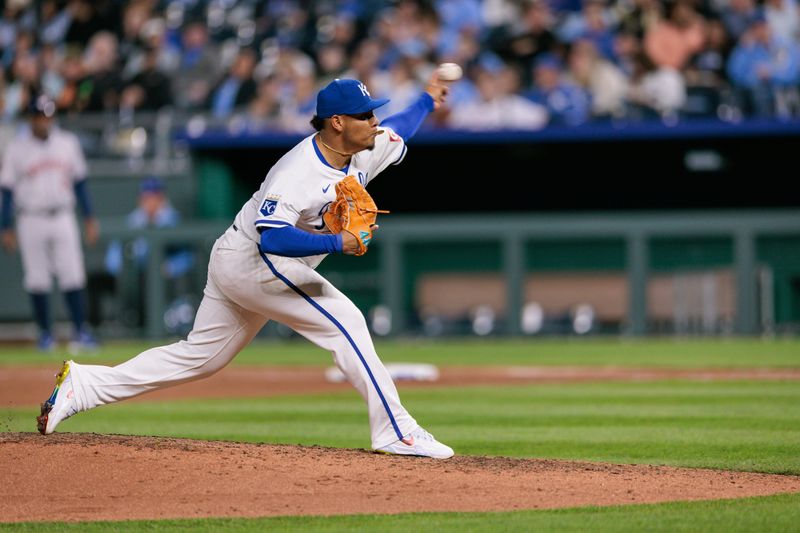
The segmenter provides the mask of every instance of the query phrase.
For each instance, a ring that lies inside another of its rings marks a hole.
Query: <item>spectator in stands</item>
[[[504,74],[510,68],[496,59],[484,59],[481,64],[476,65],[473,69],[478,96],[474,101],[465,103],[453,109],[449,117],[449,126],[457,129],[474,130],[535,130],[544,127],[548,120],[547,110],[542,106],[534,103],[510,91],[509,83],[503,80]]]
[[[484,23],[481,14],[480,0],[435,0],[434,4],[441,21],[443,32],[457,35],[466,34],[479,37],[483,31]]]
[[[313,130],[308,120],[309,113],[313,115],[316,105],[316,95],[315,72],[314,64],[304,56],[297,56],[292,62],[291,72],[286,90],[283,94],[280,110],[280,125],[286,131],[296,133],[307,133]]]
[[[19,54],[14,58],[11,69],[11,76],[7,81],[3,95],[3,116],[8,119],[15,118],[21,115],[33,98],[40,90],[40,72],[38,60],[33,53]]]
[[[306,48],[312,42],[315,25],[311,19],[309,9],[299,2],[289,1],[280,1],[278,2],[265,2],[263,8],[259,14],[257,22],[257,27],[263,28],[262,37],[274,38],[282,48],[288,48],[301,49]]]
[[[221,68],[221,57],[219,49],[216,43],[210,42],[207,28],[201,20],[192,20],[187,23],[181,34],[181,40],[180,61],[176,71],[172,74],[172,92],[175,97],[175,104],[182,109],[200,109],[208,100],[211,90],[217,83],[222,73]]]
[[[685,80],[680,72],[669,67],[656,67],[645,53],[639,53],[628,93],[628,118],[644,120],[660,118],[666,121],[673,122],[678,120],[678,114],[686,102],[686,91]]]
[[[57,0],[43,0],[39,6],[38,15],[39,22],[38,35],[39,40],[42,44],[59,45],[63,42],[71,22],[69,14],[66,9],[62,9]]]
[[[155,111],[172,104],[172,97],[170,80],[158,67],[159,48],[149,48],[146,52],[141,70],[130,81],[126,83],[120,97],[120,107],[128,110],[145,111]]]
[[[684,72],[687,86],[687,112],[695,115],[708,116],[715,116],[720,104],[727,102],[729,90],[726,73],[726,66],[731,49],[731,44],[724,26],[719,19],[709,19],[705,25],[705,46],[691,60]]]
[[[249,48],[243,48],[238,53],[226,76],[211,92],[208,105],[213,115],[217,118],[224,118],[228,116],[236,109],[247,105],[256,94],[256,83],[253,76],[257,60],[255,51]]]
[[[159,178],[151,176],[141,181],[137,207],[127,217],[127,227],[134,229],[152,229],[176,227],[180,222],[180,214],[172,205],[167,195],[163,181]],[[130,243],[129,253],[135,267],[136,282],[126,298],[133,301],[139,325],[143,324],[145,305],[141,294],[150,248],[148,241],[144,238],[138,238]],[[181,290],[175,285],[190,272],[194,265],[194,255],[192,251],[180,246],[169,246],[166,251],[166,257],[161,267],[161,274],[167,279],[172,280],[170,288]],[[122,273],[125,254],[122,242],[115,240],[110,243],[106,253],[105,264],[107,272],[116,281]],[[94,318],[99,318],[98,300],[95,300],[92,305]],[[118,284],[114,280],[111,284],[106,283],[108,289]],[[95,283],[96,290],[99,282],[96,278]]]
[[[614,43],[614,55],[612,61],[629,78],[632,76],[639,62],[639,56],[642,51],[641,41],[634,34],[630,33],[620,32],[615,36]]]
[[[90,40],[84,56],[84,67],[87,75],[80,81],[78,94],[77,105],[78,111],[93,111],[116,110],[119,104],[119,95],[122,85],[117,48],[117,38],[111,33],[104,30],[94,35]]]
[[[320,79],[320,85],[325,85],[337,78],[341,78],[343,72],[347,69],[348,59],[347,51],[344,45],[334,43],[330,43],[321,46],[317,49],[316,56],[316,62],[318,66],[318,75]]]
[[[800,10],[798,9],[797,0],[764,0],[764,11],[772,34],[776,37],[785,41],[797,41],[800,37]]]
[[[8,49],[3,50],[4,60],[4,64],[11,65],[16,57],[22,57],[37,56],[35,32],[26,29],[18,28],[14,36],[13,43]]]
[[[549,114],[551,124],[573,126],[586,122],[590,117],[590,98],[588,93],[581,87],[567,80],[564,75],[563,63],[556,55],[547,53],[540,55],[534,65],[534,89],[526,93],[527,98],[533,102],[545,107]]]
[[[257,81],[271,75],[284,88],[295,84],[276,64],[279,55],[310,54],[320,66],[313,81],[316,87],[336,76],[362,79],[374,93],[404,92],[392,77],[410,69],[415,79],[441,61],[454,61],[469,70],[483,53],[493,52],[523,75],[522,86],[530,87],[534,60],[544,53],[555,53],[568,62],[572,80],[592,93],[593,116],[606,116],[618,107],[620,84],[600,82],[599,71],[618,81],[605,57],[630,78],[638,68],[636,85],[641,89],[642,69],[638,56],[642,47],[656,67],[668,67],[678,72],[660,76],[677,83],[685,75],[690,109],[710,115],[724,97],[729,82],[742,85],[724,65],[730,48],[739,42],[746,48],[751,38],[743,39],[762,5],[773,37],[792,46],[788,57],[793,57],[800,38],[800,13],[796,0],[491,0],[400,0],[396,2],[235,2],[217,6],[222,17],[208,19],[206,3],[193,0],[174,2],[99,0],[18,0],[3,2],[0,23],[0,50],[6,83],[0,90],[4,101],[3,117],[14,117],[31,86],[56,97],[60,109],[74,112],[119,110],[122,87],[142,87],[142,78],[167,77],[176,107],[187,111],[211,110],[216,117],[226,117],[237,108],[244,108],[255,98]],[[769,107],[781,108],[780,114],[792,114],[796,92],[785,79]],[[469,78],[453,86],[449,107],[454,109],[477,94]],[[254,36],[239,34],[243,21],[239,9],[254,5]],[[133,98],[127,89],[125,104],[157,109],[166,99]],[[745,88],[744,116],[757,112],[752,88]],[[156,69],[141,73],[152,49],[158,49]],[[258,52],[239,51],[225,44],[235,40],[264,55],[257,67]],[[270,97],[265,95],[258,116],[270,116]],[[86,60],[82,66],[75,60],[75,50],[85,50]],[[446,107],[432,116],[431,124],[447,115]],[[592,41],[597,58],[592,60],[585,41]],[[31,80],[31,57],[40,64]],[[264,95],[274,83],[265,84]]]
[[[417,98],[424,86],[417,77],[417,72],[424,71],[424,62],[422,58],[423,48],[421,43],[417,46],[411,46],[407,43],[402,49],[402,54],[389,70],[387,76],[379,76],[376,80],[376,97],[390,98],[390,102],[375,111],[376,116],[381,119],[395,114],[412,104]]]
[[[11,65],[15,52],[15,43],[18,33],[26,31],[30,32],[34,30],[36,21],[34,13],[26,3],[22,2],[5,1],[3,4],[2,17],[0,17],[0,50],[2,50],[3,67],[7,68]]]
[[[618,13],[618,17],[617,32],[634,36],[639,40],[643,40],[648,31],[663,18],[662,10],[662,3],[657,0],[633,0],[630,2],[618,2],[615,7]]]
[[[128,54],[123,54],[127,59],[122,73],[123,79],[129,80],[141,72],[144,68],[147,57],[155,51],[155,66],[158,71],[166,75],[171,74],[177,69],[180,61],[180,51],[167,44],[166,22],[160,17],[151,17],[144,22],[139,30],[138,38]]]
[[[282,109],[280,96],[281,92],[281,86],[276,76],[271,75],[261,79],[258,83],[257,92],[255,98],[250,102],[247,112],[247,129],[251,132],[256,132],[270,130],[281,130],[280,115]]]
[[[64,41],[69,45],[84,46],[95,35],[99,32],[105,30],[112,30],[115,28],[104,27],[100,17],[93,4],[90,0],[69,0],[67,4],[67,8],[70,24],[68,29],[64,37]]]
[[[367,86],[371,93],[377,95],[378,93],[377,87],[373,79],[377,73],[377,65],[381,55],[381,48],[380,44],[376,39],[368,38],[361,41],[355,50],[350,62],[349,69],[342,74],[342,79],[356,79],[360,80]]]
[[[558,38],[567,43],[571,43],[579,38],[591,40],[595,45],[599,53],[605,57],[610,59],[614,57],[614,45],[613,16],[607,7],[605,0],[583,0],[583,6],[580,13],[569,15],[561,26],[557,30]]]
[[[421,10],[419,18],[419,29],[418,40],[424,47],[427,52],[427,55],[442,58],[452,58],[457,52],[458,45],[462,35],[471,35],[469,34],[460,34],[449,31],[443,28],[441,19],[435,9],[429,8]]]
[[[141,51],[143,45],[142,36],[142,30],[151,15],[152,10],[149,4],[141,2],[130,2],[123,8],[122,21],[121,26],[122,30],[119,42],[119,52],[121,57],[126,59],[129,64],[132,58],[136,58]],[[126,76],[132,76],[131,68],[126,65],[124,69]]]
[[[73,48],[66,50],[60,63],[60,67],[58,71],[61,81],[61,92],[55,95],[54,98],[59,110],[74,112],[79,110],[80,85],[86,75],[85,68],[80,50]]]
[[[594,117],[603,119],[623,116],[625,111],[625,101],[628,90],[628,80],[624,73],[611,62],[599,55],[593,43],[588,40],[579,39],[573,43],[568,59],[568,74],[573,82],[584,89],[590,97],[591,103],[591,113]]]
[[[523,72],[523,84],[528,85],[532,81],[528,70],[534,59],[541,54],[549,52],[557,52],[560,44],[550,29],[553,22],[553,17],[547,4],[544,0],[534,0],[526,3],[522,9],[521,17],[510,24],[496,29],[489,37],[489,45],[501,58],[515,66]]]
[[[41,88],[41,92],[47,94],[50,98],[55,100],[62,93],[64,85],[64,81],[60,71],[60,66],[63,62],[62,55],[55,45],[49,44],[44,44],[40,47],[38,60],[40,69],[39,82]]]
[[[667,8],[667,17],[651,26],[645,35],[644,44],[644,49],[652,63],[658,67],[665,67],[680,70],[685,67],[690,57],[699,52],[703,47],[705,39],[704,19],[694,10],[690,0],[674,0]]]
[[[726,86],[726,74],[725,70],[727,61],[732,49],[732,45],[722,22],[718,19],[711,19],[705,23],[705,36],[703,48],[693,56],[687,68],[687,84],[695,86],[705,86],[718,91]]]
[[[759,17],[759,11],[755,0],[729,0],[726,6],[722,9],[721,18],[730,37],[735,41],[739,41],[755,18]]]
[[[797,84],[800,79],[800,57],[796,44],[772,36],[765,16],[762,12],[753,18],[749,27],[731,54],[728,65],[728,72],[741,98],[742,105],[746,112],[765,117],[778,115],[785,116],[790,112],[787,101],[796,102]]]

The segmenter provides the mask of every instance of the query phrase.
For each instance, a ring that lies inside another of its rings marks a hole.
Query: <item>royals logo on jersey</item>
[[[260,208],[261,215],[268,216],[274,214],[278,204],[280,197],[276,195],[266,195],[265,199]]]

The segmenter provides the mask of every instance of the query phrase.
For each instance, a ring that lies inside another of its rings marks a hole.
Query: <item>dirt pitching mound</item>
[[[0,522],[152,519],[237,516],[314,515],[427,511],[491,511],[731,498],[800,491],[800,477],[694,469],[492,457],[460,456],[442,461],[423,458],[386,456],[363,450],[200,441],[180,439],[68,433],[45,436],[29,433],[0,433],[0,467],[4,481],[0,486]]]

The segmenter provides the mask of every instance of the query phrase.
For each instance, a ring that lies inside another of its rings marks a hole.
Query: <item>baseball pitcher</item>
[[[410,107],[379,124],[373,112],[389,100],[372,98],[366,86],[357,80],[335,79],[318,93],[316,113],[311,122],[317,132],[302,140],[271,168],[257,193],[244,205],[231,226],[216,242],[211,253],[206,291],[187,341],[148,350],[117,367],[82,365],[68,360],[57,377],[55,390],[42,407],[37,426],[44,435],[52,432],[60,421],[80,411],[129,398],[145,392],[211,375],[229,363],[255,336],[270,319],[281,322],[332,353],[334,361],[367,403],[373,449],[384,453],[449,458],[454,451],[423,430],[403,406],[392,379],[376,353],[364,317],[357,307],[315,269],[328,253],[359,255],[368,251],[379,211],[364,187],[387,167],[401,163],[406,153],[406,142],[417,130],[427,115],[443,102],[449,89],[434,74],[419,98]]]

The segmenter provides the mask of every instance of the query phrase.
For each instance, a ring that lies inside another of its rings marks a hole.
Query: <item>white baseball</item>
[[[462,68],[458,64],[454,63],[443,63],[438,66],[437,71],[439,79],[442,81],[450,82],[459,80],[463,74]]]

